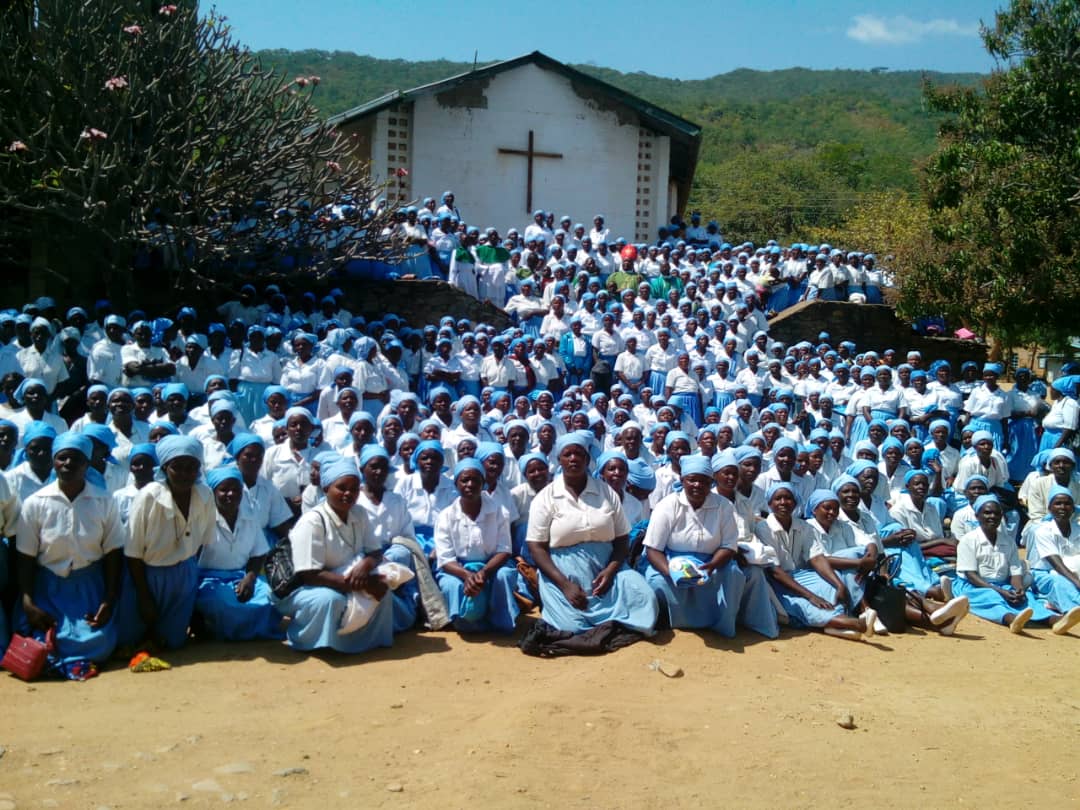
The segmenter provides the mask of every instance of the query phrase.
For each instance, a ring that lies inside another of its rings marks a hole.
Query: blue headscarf
[[[150,457],[154,467],[158,466],[158,459],[156,449],[156,445],[147,441],[146,443],[138,443],[133,445],[128,457],[129,461],[140,455],[146,455]]]
[[[191,457],[202,463],[203,459],[203,451],[202,444],[196,439],[189,436],[178,435],[162,437],[157,443],[156,450],[161,467],[163,467],[173,460],[180,457]]]
[[[207,472],[206,477],[207,483],[212,490],[225,481],[230,480],[234,480],[243,485],[242,477],[238,468],[234,465],[229,465],[221,466]]]
[[[703,475],[710,478],[712,477],[712,463],[710,458],[699,454],[684,455],[680,461],[681,476],[685,477],[689,475]]]
[[[541,461],[546,467],[550,467],[547,457],[540,453],[536,452],[531,452],[523,455],[518,461],[518,465],[520,472],[524,475],[529,463],[533,461]]]
[[[484,477],[485,471],[482,464],[474,458],[466,458],[459,461],[454,468],[453,477],[454,482],[456,483],[461,474],[469,470],[474,470],[480,473],[481,477]]]
[[[831,490],[825,489],[815,489],[808,498],[804,514],[807,519],[813,518],[814,511],[819,506],[830,501],[838,501],[837,497]]]
[[[337,481],[346,477],[355,477],[359,479],[361,475],[354,460],[340,457],[325,466],[321,465],[319,474],[321,487],[324,492]]]
[[[389,464],[389,454],[381,445],[375,444],[369,444],[364,446],[360,456],[359,467],[362,468],[373,459],[378,458],[386,459]]]
[[[52,449],[52,456],[54,457],[64,450],[74,450],[81,453],[88,461],[92,454],[92,442],[88,435],[72,431],[69,431],[56,435],[54,430],[54,439]]]

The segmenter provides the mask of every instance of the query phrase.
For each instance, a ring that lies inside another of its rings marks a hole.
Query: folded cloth
[[[646,638],[645,634],[614,621],[607,621],[578,634],[559,630],[542,620],[537,620],[518,644],[519,648],[527,655],[542,657],[559,657],[569,655],[599,655],[616,650]]]
[[[703,585],[709,581],[708,573],[699,568],[698,561],[690,557],[676,556],[668,559],[669,574],[672,581],[677,588],[688,588]]]
[[[375,614],[379,601],[366,592],[354,592],[350,594],[338,628],[340,634],[352,633],[367,625]],[[392,591],[416,577],[414,573],[405,566],[394,562],[383,562],[376,566],[372,573],[382,579]],[[358,560],[347,567],[342,575],[347,575],[360,561]]]
[[[751,540],[738,542],[738,547],[744,558],[747,564],[761,566],[779,566],[779,561],[778,556],[773,548],[764,544],[755,538]]]

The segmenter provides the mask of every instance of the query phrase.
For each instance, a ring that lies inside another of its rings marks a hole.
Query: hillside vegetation
[[[870,200],[895,199],[902,205],[919,192],[918,165],[934,150],[939,119],[925,107],[922,90],[924,79],[936,85],[978,83],[979,74],[793,69],[767,72],[741,69],[702,80],[686,81],[583,65],[574,66],[702,125],[703,143],[690,206],[721,222],[724,236],[760,242],[772,237],[813,241],[836,234],[859,207]],[[407,89],[468,70],[472,64],[446,61],[414,62],[378,59],[345,52],[271,50],[259,53],[265,64],[280,69],[285,76],[314,74],[322,77],[314,101],[330,115],[396,89]]]

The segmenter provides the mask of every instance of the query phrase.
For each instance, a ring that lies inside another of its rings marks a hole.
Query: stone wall
[[[949,361],[957,372],[962,361],[973,360],[981,365],[987,358],[987,346],[981,343],[947,338],[932,338],[919,335],[912,331],[911,326],[897,317],[893,308],[886,305],[855,304],[844,302],[807,301],[787,309],[769,321],[770,336],[788,345],[804,340],[815,342],[818,334],[823,331],[829,332],[833,346],[844,340],[851,340],[862,350],[882,351],[890,348],[896,350],[901,358],[910,350],[919,350],[928,361],[941,358]]]
[[[430,323],[438,325],[439,318],[445,315],[491,324],[500,330],[510,326],[510,320],[504,311],[486,302],[481,302],[445,282],[436,280],[359,281],[353,282],[343,280],[339,285],[346,294],[352,312],[371,320],[391,311],[418,328]]]

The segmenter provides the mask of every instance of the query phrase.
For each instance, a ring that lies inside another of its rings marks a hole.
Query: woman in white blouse
[[[263,396],[268,386],[277,384],[282,374],[279,355],[265,349],[265,329],[257,324],[249,327],[247,331],[247,343],[239,348],[232,350],[229,364],[228,377],[235,390],[240,413],[247,424],[252,424],[263,411]]]
[[[1013,540],[1000,530],[1004,511],[996,496],[989,494],[979,497],[973,506],[980,527],[960,537],[957,550],[957,579],[953,586],[956,593],[968,597],[972,612],[983,619],[1005,625],[1014,633],[1021,633],[1029,621],[1043,621],[1067,630],[1062,623],[1064,617],[1050,609],[1030,588],[1030,576]]]
[[[415,471],[407,475],[400,476],[395,487],[395,493],[403,498],[412,519],[416,539],[429,556],[434,556],[434,527],[439,514],[451,504],[458,495],[453,483],[443,472],[445,452],[440,441],[436,438],[420,441],[412,455]]]
[[[1040,451],[1062,447],[1070,447],[1080,424],[1080,407],[1075,399],[1076,389],[1076,378],[1069,376],[1054,381],[1050,388],[1051,408],[1042,421],[1043,431],[1039,446]]]
[[[737,559],[739,531],[733,502],[711,491],[713,482],[711,461],[704,456],[690,455],[681,460],[681,491],[666,495],[653,510],[644,542],[648,565],[645,571],[646,579],[663,607],[673,628],[710,629],[729,638],[735,635],[737,618],[753,631],[774,639],[779,631],[776,612],[771,603],[762,567],[751,565],[741,568]]]
[[[393,641],[393,609],[386,584],[374,571],[382,559],[381,545],[369,530],[366,513],[356,505],[360,490],[360,476],[352,459],[340,459],[319,472],[326,499],[301,517],[290,533],[292,559],[299,587],[275,602],[279,612],[290,619],[286,632],[287,641],[295,649],[305,651],[328,648],[345,653],[359,653],[377,647],[390,647]],[[377,606],[369,621],[357,630],[341,632],[342,622],[352,594],[364,592],[377,601]]]
[[[463,459],[454,469],[454,482],[458,496],[448,508],[440,512],[435,525],[436,579],[447,602],[451,621],[459,632],[513,632],[519,611],[514,595],[517,589],[518,572],[511,562],[511,540],[509,515],[484,490],[484,468],[475,459]]]
[[[1075,496],[1070,489],[1054,484],[1049,493],[1049,512],[1051,519],[1042,521],[1034,533],[1033,541],[1028,547],[1028,562],[1032,570],[1035,593],[1056,605],[1065,615],[1061,628],[1055,627],[1055,633],[1065,633],[1080,621],[1080,524],[1075,515]]]
[[[212,541],[201,549],[198,559],[199,577],[195,608],[208,635],[218,640],[237,641],[260,639],[282,639],[281,616],[271,603],[271,592],[265,581],[259,578],[269,549],[253,504],[244,495],[244,482],[240,471],[234,464],[207,471],[206,480],[214,496],[217,513],[215,534]]]
[[[149,484],[140,491],[132,505],[128,525],[129,537],[125,550],[132,587],[125,587],[120,645],[137,642],[147,635],[162,647],[177,648],[185,643],[196,597],[198,574],[198,551],[213,542],[216,528],[216,510],[211,490],[199,481],[202,470],[202,447],[198,440],[188,436],[167,436],[156,444],[156,453],[166,480]]]
[[[118,624],[114,616],[121,584],[122,552],[126,536],[114,501],[105,491],[85,481],[92,449],[89,437],[73,433],[63,433],[53,443],[53,467],[57,478],[23,502],[16,532],[14,524],[16,500],[10,498],[0,519],[6,534],[15,536],[16,559],[20,597],[13,617],[15,631],[43,640],[50,628],[56,633],[55,646],[49,658],[50,666],[69,679],[81,680],[96,674],[96,665],[107,660],[117,644]]]
[[[794,489],[787,482],[777,481],[772,484],[766,496],[769,512],[768,518],[754,522],[754,534],[761,543],[775,554],[776,563],[767,568],[767,576],[790,626],[822,628],[826,634],[856,640],[874,637],[877,614],[871,609],[859,617],[848,616],[845,591],[835,574],[824,559],[813,553],[816,534],[814,529],[796,514],[798,505]]]
[[[309,483],[311,460],[319,450],[310,446],[309,442],[314,426],[311,413],[299,405],[288,409],[285,415],[287,438],[283,443],[270,446],[264,456],[262,474],[274,484],[285,498],[295,515],[299,515],[303,489]]]
[[[543,619],[558,630],[579,633],[606,622],[614,621],[648,636],[654,632],[658,611],[655,596],[642,576],[626,567],[629,525],[617,496],[606,484],[590,477],[588,471],[590,438],[587,433],[572,432],[558,440],[556,449],[562,473],[536,496],[530,508],[527,543],[540,572],[539,583]]]

